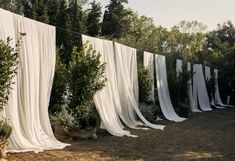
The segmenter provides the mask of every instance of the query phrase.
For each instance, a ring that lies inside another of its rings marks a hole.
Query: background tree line
[[[176,58],[182,59],[184,62],[201,63],[207,65],[213,68],[218,68],[220,72],[220,87],[224,87],[230,82],[231,82],[234,89],[235,83],[235,26],[229,21],[218,24],[217,29],[207,32],[206,26],[196,21],[189,22],[185,21],[182,21],[177,25],[168,30],[164,27],[155,25],[152,18],[141,16],[137,13],[125,7],[128,2],[127,0],[110,0],[103,15],[101,10],[102,5],[94,1],[90,3],[86,0],[0,0],[0,7],[25,16],[39,21],[53,25],[57,27],[57,47],[63,46],[60,55],[60,59],[63,64],[68,64],[71,58],[71,51],[74,46],[81,48],[81,35],[79,33],[97,37],[102,37],[120,42],[127,45],[134,47],[138,50],[138,58],[141,63],[143,50],[167,56],[168,70],[173,69],[173,65]],[[223,88],[222,92],[224,95],[227,89]],[[89,8],[83,7],[88,4],[89,4]]]

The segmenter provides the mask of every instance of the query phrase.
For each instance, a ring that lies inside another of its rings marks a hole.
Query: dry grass
[[[161,124],[168,124],[164,131],[154,130],[142,131],[144,130],[131,130],[133,134],[137,134],[139,138],[132,138],[124,137],[120,138],[109,135],[108,133],[103,131],[98,133],[98,140],[81,140],[75,141],[63,140],[72,144],[72,146],[63,150],[49,151],[37,154],[31,153],[9,154],[8,159],[11,161],[83,161],[107,161],[112,160],[141,161],[216,161],[235,161],[235,109],[229,109],[223,110],[215,110],[211,112],[207,112],[192,114],[188,120],[181,123],[176,123],[165,121]]]

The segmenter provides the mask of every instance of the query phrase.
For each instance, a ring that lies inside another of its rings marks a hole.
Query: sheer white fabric
[[[211,72],[210,67],[206,66],[205,67],[205,77],[208,82],[211,78]],[[216,107],[217,108],[222,108],[224,107],[217,106],[215,102],[215,98],[214,100],[215,96],[214,98],[213,93],[207,93],[210,94],[212,98],[211,101],[211,105]],[[213,87],[216,88],[216,87],[217,86]]]
[[[201,64],[195,64],[193,68],[194,75],[193,80],[193,84],[194,82],[193,89],[194,97],[196,100],[196,95],[198,100],[201,109],[204,111],[209,111],[213,110],[211,108],[209,99],[206,87],[205,79],[204,78],[203,69]]]
[[[218,85],[218,70],[216,69],[214,69],[215,79],[215,103],[221,106],[227,106],[224,104],[223,103],[221,99]]]
[[[137,61],[137,56],[136,49],[117,43],[114,44],[115,48],[115,56],[117,75],[118,84],[120,100],[123,112],[123,114],[128,121],[128,124],[133,126],[134,128],[138,125],[144,125],[138,121],[136,117],[136,114],[145,125],[152,128],[157,129],[161,129],[162,131],[165,126],[157,125],[153,124],[146,120],[139,110],[138,105],[139,90],[138,85]]]
[[[193,112],[201,112],[198,108],[197,93],[196,87],[195,88],[194,86],[196,86],[196,85],[197,84],[192,82],[191,74],[190,73],[190,78],[188,82],[188,92],[190,104],[191,110]],[[191,73],[191,65],[188,61],[187,67],[187,71]],[[194,87],[194,89],[193,91],[193,87]]]
[[[19,32],[26,33],[26,35],[23,39],[23,42],[19,52],[20,58],[20,63],[17,76],[13,79],[17,82],[12,87],[7,108],[6,109],[6,116],[9,120],[13,128],[12,134],[9,140],[8,152],[19,152],[32,151],[37,152],[45,150],[62,149],[69,144],[64,144],[56,140],[53,134],[50,123],[48,113],[48,107],[52,83],[54,75],[55,57],[56,50],[55,47],[55,28],[14,14],[4,10],[0,9],[0,20],[1,18],[0,33],[1,39],[6,40],[7,35],[13,39],[12,43],[14,44],[19,37]]]
[[[166,119],[177,122],[180,122],[185,120],[185,118],[179,117],[176,113],[173,107],[170,97],[168,85],[166,67],[166,63],[165,56],[155,54],[155,62],[156,74],[157,82],[158,94],[160,105],[162,112],[166,118]]]
[[[176,68],[177,78],[179,75],[179,73],[182,73],[182,60],[176,59]]]
[[[114,51],[113,42],[109,41],[82,35],[83,44],[89,43],[94,49],[95,50],[101,54],[101,61],[105,63],[107,63],[106,66],[105,74],[107,78],[106,86],[100,91],[95,94],[94,99],[95,104],[100,117],[102,121],[102,126],[111,134],[115,136],[119,136],[120,137],[125,135],[129,136],[133,136],[135,135],[130,135],[130,131],[123,130],[124,128],[119,118],[117,113],[116,108],[120,108],[120,103],[117,85],[116,78],[116,72],[114,58]]]
[[[154,54],[152,54],[154,53],[144,52],[144,63],[143,61],[144,67],[149,69],[151,74],[152,84],[151,93],[150,98],[153,102],[155,105],[155,99],[154,84]]]

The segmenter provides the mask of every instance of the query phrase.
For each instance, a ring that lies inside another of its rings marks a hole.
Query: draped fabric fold
[[[191,72],[192,74],[191,67],[191,63],[188,62],[187,67],[187,71],[190,72],[190,78],[188,82],[188,93],[190,104],[190,105],[192,112],[201,112],[198,108],[197,93],[196,86],[195,88],[196,84],[197,83],[192,82]],[[193,76],[194,78],[194,74],[193,72]],[[193,89],[194,86],[194,91]]]
[[[61,149],[68,145],[60,142],[54,137],[49,120],[48,109],[50,95],[54,74],[56,48],[55,41],[55,27],[50,26],[9,12],[4,10],[0,9],[0,38],[6,40],[7,35],[12,38],[12,46],[19,37],[19,33],[26,33],[19,51],[19,56],[20,62],[17,75],[14,79],[15,83],[12,87],[9,98],[8,105],[6,109],[6,116],[9,120],[13,128],[12,134],[9,140],[8,152],[19,152],[32,151],[37,152],[45,150]]]
[[[114,43],[115,49],[115,59],[117,74],[117,78],[118,84],[119,94],[121,105],[123,112],[123,114],[128,121],[128,124],[132,126],[133,127],[135,127],[139,125],[145,125],[152,128],[157,129],[161,129],[162,131],[165,126],[153,124],[146,120],[140,111],[138,106],[139,100],[139,95],[137,65],[137,56],[136,49],[117,43]],[[136,113],[139,118],[143,123],[142,123],[137,120]]]
[[[216,69],[214,69],[215,81],[215,103],[221,106],[227,106],[224,104],[223,103],[221,99],[218,85],[218,70]]]
[[[211,72],[210,67],[206,66],[205,67],[205,77],[208,82],[211,78]],[[224,108],[220,106],[218,106],[216,105],[215,100],[215,95],[212,94],[214,93],[209,93],[207,94],[211,95],[211,105],[217,108]],[[213,87],[216,88],[216,87],[217,86]]]
[[[93,48],[95,50],[101,54],[101,62],[106,63],[105,76],[106,74],[107,79],[106,86],[100,91],[95,94],[94,99],[95,104],[100,117],[102,121],[102,127],[106,129],[109,133],[115,136],[119,136],[120,137],[126,135],[136,137],[133,135],[131,135],[129,131],[123,130],[124,128],[119,118],[118,113],[116,110],[121,108],[118,90],[117,86],[116,69],[114,59],[114,51],[113,42],[111,41],[103,40],[83,35],[82,36],[83,44],[89,43]],[[121,118],[125,118],[119,113]]]
[[[182,74],[182,60],[176,59],[176,68],[177,78],[181,72]]]
[[[205,79],[204,78],[203,69],[201,64],[194,64],[193,71],[194,75],[193,80],[193,84],[194,82],[193,88],[194,98],[198,100],[200,107],[203,111],[209,111],[213,110],[211,108],[209,99],[208,94],[206,87]]]
[[[176,113],[173,107],[170,97],[168,85],[167,80],[166,63],[165,56],[155,54],[155,62],[156,74],[157,82],[158,94],[160,105],[162,112],[166,118],[167,119],[172,121],[179,122],[184,121],[186,118],[179,117]]]
[[[154,86],[154,55],[153,53],[145,52],[144,53],[144,61],[143,63],[145,68],[148,68],[150,72],[152,81],[151,93],[150,98],[153,102],[154,105],[155,103],[155,94],[154,89],[155,91]]]

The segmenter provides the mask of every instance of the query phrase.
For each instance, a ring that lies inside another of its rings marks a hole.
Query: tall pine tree
[[[107,8],[104,15],[102,27],[102,35],[109,36],[112,38],[120,38],[125,32],[129,27],[129,25],[127,17],[130,13],[127,9],[124,8],[124,4],[128,3],[128,1],[126,0],[110,0],[110,4],[107,6],[105,7]]]
[[[100,20],[102,12],[101,10],[101,6],[100,3],[97,3],[94,1],[90,3],[91,5],[91,9],[89,9],[89,12],[87,18],[87,23],[86,21],[87,27],[87,34],[91,36],[96,36],[100,34],[101,28]]]
[[[59,12],[59,5],[60,5],[58,0],[49,0],[48,3],[48,12],[49,20],[49,24],[56,26],[57,24],[57,19]]]
[[[59,11],[56,24],[58,25],[56,26],[60,28],[57,28],[57,45],[59,46],[63,46],[63,48],[61,52],[61,61],[66,64],[68,63],[70,59],[70,55],[72,47],[72,39],[73,33],[71,32],[72,30],[71,19],[68,10],[68,5],[66,0],[61,0],[60,3],[59,7]]]

